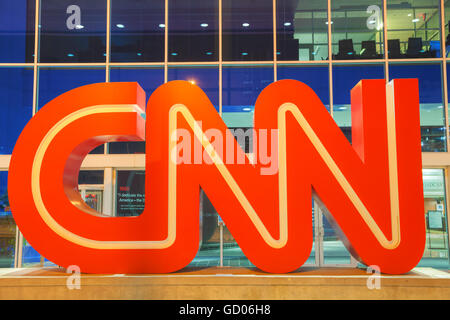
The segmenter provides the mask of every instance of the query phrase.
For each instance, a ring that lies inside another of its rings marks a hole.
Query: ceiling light
[[[74,54],[70,53],[66,55],[69,57],[74,57]]]
[[[284,26],[291,26],[291,22],[286,22],[285,21]]]
[[[242,52],[243,57],[244,56],[247,56],[249,54],[246,52]]]
[[[204,28],[209,26],[208,25],[207,23],[203,23],[199,25]]]
[[[85,27],[82,25],[76,25],[75,28],[78,29],[82,29]]]
[[[328,25],[328,21],[326,21],[325,24]],[[333,24],[333,21],[331,21],[331,24]]]
[[[250,25],[250,24],[246,22],[241,25],[244,27],[249,27]]]
[[[116,24],[116,27],[119,28],[124,28],[126,27],[122,24]]]
[[[158,25],[160,28],[165,28],[165,24],[162,23]]]

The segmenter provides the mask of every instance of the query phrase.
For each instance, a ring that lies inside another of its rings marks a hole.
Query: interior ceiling
[[[414,28],[419,31],[424,29],[425,22],[429,21],[435,14],[439,15],[439,0],[388,0],[387,26],[389,31],[388,36],[391,39],[399,39],[403,42],[407,42],[409,37],[414,37]],[[383,9],[382,1],[364,0],[332,0],[332,30],[336,33],[348,33],[349,38],[355,38],[356,41],[367,40],[368,34],[373,34],[377,31],[367,29],[367,19],[372,15],[366,11],[369,6],[376,5]],[[321,1],[298,0],[295,18],[295,28],[297,33],[323,32],[327,32],[327,1]],[[429,23],[428,28],[440,28],[435,22],[440,20],[435,18],[432,23]],[[438,30],[429,32],[428,39],[434,33],[438,32]],[[425,36],[419,32],[418,36],[423,37]],[[445,2],[450,5],[450,1]],[[314,20],[311,19],[314,14]],[[438,35],[435,40],[439,39]]]

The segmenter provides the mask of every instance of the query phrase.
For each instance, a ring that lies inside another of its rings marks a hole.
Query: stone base
[[[295,300],[366,299],[450,299],[450,273],[429,268],[416,268],[408,274],[399,276],[383,275],[378,278],[364,270],[349,268],[303,268],[298,272],[281,275],[266,274],[256,269],[238,268],[185,269],[177,273],[166,275],[116,275],[82,274],[78,280],[72,275],[66,273],[64,269],[52,268],[33,268],[31,269],[0,269],[0,299],[107,299],[196,300]]]

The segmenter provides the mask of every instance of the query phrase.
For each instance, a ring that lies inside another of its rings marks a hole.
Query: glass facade
[[[425,158],[430,159],[424,169],[425,218],[427,222],[427,247],[420,265],[448,269],[448,219],[447,214],[449,153],[449,91],[448,60],[450,32],[450,1],[428,0],[200,0],[18,0],[0,2],[0,224],[3,229],[0,247],[0,267],[39,265],[48,265],[48,261],[37,253],[17,231],[9,209],[7,194],[8,160],[19,134],[29,119],[50,100],[71,89],[96,82],[138,82],[149,96],[159,85],[172,80],[186,80],[201,86],[228,126],[248,132],[245,149],[252,153],[251,147],[254,104],[261,90],[274,81],[285,79],[296,79],[312,87],[351,143],[351,111],[350,90],[362,79],[419,78],[422,149]],[[119,216],[131,216],[140,214],[142,203],[129,203],[130,194],[143,194],[143,163],[136,160],[145,152],[145,142],[118,142],[100,146],[90,153],[104,157],[122,155],[124,160],[116,167],[94,167],[80,173],[80,192],[87,203],[96,210]],[[250,266],[250,262],[246,259],[206,196],[202,194],[201,204],[203,228],[201,249],[191,266],[211,265]],[[314,245],[308,264],[345,265],[354,264],[354,260],[339,241],[320,210],[313,210]]]

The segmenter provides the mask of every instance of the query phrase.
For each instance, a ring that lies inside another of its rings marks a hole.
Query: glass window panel
[[[388,46],[389,57],[398,59],[405,58],[433,58],[437,56],[440,46],[440,8],[440,0],[408,0],[406,1],[388,1],[387,6],[387,21],[388,37],[389,41]]]
[[[101,83],[105,81],[105,69],[95,68],[39,68],[39,109],[56,97],[68,91],[84,85],[96,83]]]
[[[448,229],[447,221],[446,194],[444,172],[442,169],[423,169],[424,205],[424,210],[426,225],[426,244],[423,257],[417,266],[422,267],[430,267],[448,270],[449,266]]]
[[[95,1],[87,0],[41,0],[40,56],[40,62],[104,62],[106,59],[106,0],[99,0]]]
[[[143,212],[145,205],[145,171],[141,170],[118,170],[116,176],[116,185],[115,210],[116,216],[138,216]]]
[[[165,0],[111,0],[111,62],[160,62],[164,61],[164,39],[165,27],[164,23],[165,19],[164,14]]]
[[[34,62],[34,40],[35,18],[35,0],[16,0],[12,1],[0,1],[0,62],[17,63],[30,62]]]
[[[130,68],[120,67],[122,68],[112,68],[110,74],[110,82],[137,82],[143,89],[146,93],[147,101],[155,89],[164,83],[164,70],[158,67],[152,68],[146,68],[142,67]],[[145,153],[145,142],[138,141],[140,142],[117,142],[109,143],[109,154],[140,154]]]
[[[168,69],[168,81],[177,80],[183,80],[188,81],[198,86],[206,93],[210,100],[217,110],[219,110],[219,69],[216,67],[176,67]]]
[[[315,60],[326,60],[328,57],[328,47],[327,4],[327,0],[306,1],[308,0],[279,0],[277,3],[277,60],[283,61],[290,60],[310,61]]]
[[[78,184],[95,184],[100,185],[104,184],[104,171],[102,170],[81,170],[79,173]]]
[[[254,105],[257,98],[263,89],[273,82],[274,78],[272,66],[268,67],[247,67],[238,66],[234,67],[223,67],[223,104],[222,111],[223,118],[228,127],[238,128],[253,127],[253,115]]]
[[[329,83],[328,78],[329,74],[329,70],[328,66],[283,66],[279,65],[277,71],[277,76],[278,80],[287,79],[292,79],[300,81],[306,84],[311,87],[321,100],[325,106],[329,111]]]
[[[274,59],[273,54],[273,4],[272,0],[260,0],[256,1],[250,0],[227,0],[223,2],[223,61],[241,61],[245,60],[256,61],[265,61]]]
[[[351,4],[347,0],[331,0],[332,12],[332,32],[333,54],[333,59],[340,60],[365,59],[383,59],[383,4],[381,0],[359,1],[355,4],[353,1]]]
[[[17,139],[25,125],[32,118],[33,90],[33,68],[17,68],[0,68],[0,111],[2,116],[0,118],[0,154],[11,154]]]
[[[201,244],[198,252],[195,258],[188,266],[191,267],[211,267],[220,265],[220,236],[219,217],[214,207],[205,194],[201,189],[200,200],[201,224],[202,225]]]
[[[218,50],[219,46],[218,42],[219,4],[218,0],[169,0],[169,25],[168,29],[169,35],[169,48],[168,57],[169,61],[177,62],[182,61],[217,61],[219,57]]]
[[[444,15],[445,13],[444,20],[445,25],[444,28],[444,33],[446,41],[446,50],[444,50],[445,53],[448,58],[450,51],[450,1],[445,1],[444,8],[445,6]],[[439,57],[441,56],[439,55],[438,55]]]
[[[446,152],[446,147],[445,117],[442,98],[442,87],[441,66],[438,64],[416,64],[412,65],[398,64],[391,64],[389,67],[389,73],[390,79],[413,78],[417,78],[419,81],[420,116],[422,139],[422,152]]]
[[[385,79],[384,69],[384,65],[375,64],[377,65],[339,65],[333,67],[333,96],[334,100],[333,111],[333,118],[351,143],[351,90],[363,79]]]
[[[0,268],[10,268],[14,267],[15,252],[16,238],[16,225],[12,216],[9,203],[7,187],[8,173],[7,171],[0,171],[0,226],[1,230],[0,245]]]

